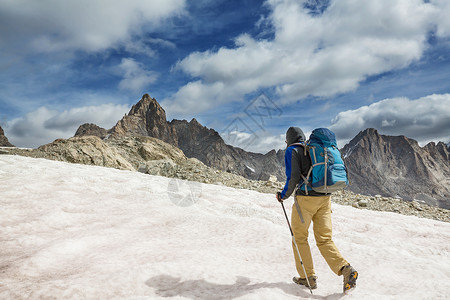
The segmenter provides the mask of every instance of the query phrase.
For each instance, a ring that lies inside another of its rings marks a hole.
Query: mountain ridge
[[[133,105],[129,112],[109,130],[101,128],[94,124],[83,124],[78,129],[75,136],[94,135],[104,138],[109,137],[114,138],[144,136],[155,137],[181,149],[187,157],[196,158],[208,166],[256,180],[268,180],[273,174],[280,180],[285,180],[285,175],[281,167],[284,162],[284,153],[281,149],[277,152],[271,151],[265,154],[249,152],[227,144],[216,130],[202,126],[194,117],[191,121],[183,120],[177,120],[167,121],[165,112],[158,102],[148,94],[144,94],[139,102]]]
[[[359,194],[372,195],[397,196],[407,201],[418,200],[434,206],[450,208],[450,192],[446,185],[450,187],[449,147],[443,143],[430,143],[423,147],[419,146],[418,142],[404,136],[386,136],[379,134],[376,129],[369,128],[358,133],[341,151],[348,167],[351,183],[348,189]],[[265,154],[248,152],[240,148],[227,145],[218,132],[213,129],[201,125],[195,118],[190,121],[178,120],[167,121],[165,111],[155,99],[145,94],[114,127],[106,131],[106,138],[149,136],[162,140],[182,150],[187,157],[198,159],[207,166],[239,175],[254,180],[266,180],[275,175],[279,181],[285,181],[284,166],[284,150],[272,150]],[[104,130],[95,125],[84,124],[76,131],[78,135],[89,134],[89,130],[98,135],[104,135]]]
[[[432,205],[450,209],[450,203],[450,169],[448,148],[441,141],[437,144],[432,142],[421,148],[417,141],[403,136],[389,136],[379,134],[377,130],[372,128],[362,131],[341,150],[349,172],[351,183],[348,189],[354,192],[359,193],[375,195],[375,194],[397,196],[409,201],[417,200]]]

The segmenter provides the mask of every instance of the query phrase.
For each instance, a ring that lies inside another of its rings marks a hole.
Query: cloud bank
[[[19,147],[30,147],[34,148],[53,141],[58,138],[68,138],[73,136],[79,126],[85,123],[94,123],[101,127],[108,129],[112,127],[131,108],[127,105],[123,105],[103,104],[104,105],[80,107],[64,111],[51,110],[45,107],[41,107],[35,111],[27,114],[22,118],[13,119],[4,126],[5,132],[9,140],[15,145]]]
[[[89,65],[97,59],[103,60],[101,64],[94,66],[99,75],[105,76],[100,70],[107,70],[106,77],[114,73],[114,67],[110,68],[106,62],[109,56],[124,52],[128,56],[134,56],[154,59],[158,54],[157,47],[174,48],[173,44],[165,40],[151,37],[156,31],[164,29],[165,22],[173,17],[185,14],[186,5],[185,0],[154,0],[150,1],[134,0],[125,1],[117,0],[84,0],[70,1],[48,0],[43,1],[25,0],[0,1],[0,66],[2,70],[0,86],[3,90],[10,89],[17,95],[16,82],[26,83],[28,89],[40,89],[45,83],[50,86],[43,91],[46,92],[53,87],[49,82],[65,80],[71,84],[85,80],[88,75],[76,76],[76,70],[85,67],[89,70]],[[114,75],[123,76],[122,80],[118,79],[118,89],[142,93],[142,89],[155,81],[157,77],[155,73],[135,61],[126,59],[115,66],[123,71]],[[87,57],[81,63],[75,61],[80,57]],[[98,78],[93,78],[93,82]]]
[[[436,142],[441,141],[446,142],[450,142],[450,94],[443,94],[441,95],[431,95],[421,98],[413,100],[406,98],[395,98],[387,99],[353,110],[341,112],[333,119],[330,129],[334,131],[338,139],[347,141],[354,137],[358,132],[367,128],[376,128],[380,133],[390,135],[403,135],[417,140],[422,146],[432,140]]]
[[[195,52],[177,63],[175,69],[183,72],[195,79],[179,89],[172,97],[165,99],[164,104],[169,110],[179,113],[197,113],[208,110],[213,106],[242,99],[247,94],[263,88],[274,88],[282,103],[288,104],[309,96],[328,97],[355,90],[361,82],[369,76],[405,67],[421,58],[427,46],[427,38],[430,32],[436,32],[441,38],[450,36],[448,16],[450,12],[448,1],[390,0],[354,1],[350,0],[330,1],[328,6],[318,7],[309,1],[285,0],[270,0],[265,2],[271,9],[271,15],[265,20],[273,26],[274,38],[260,40],[246,34],[236,37],[234,48],[221,48],[216,51]]]
[[[264,154],[274,149],[276,150],[283,149],[286,147],[284,134],[276,135],[272,135],[268,132],[263,131],[251,132],[252,133],[235,130],[237,131],[225,132],[221,132],[220,135],[224,140],[226,144],[241,148],[247,151]]]
[[[0,24],[2,40],[2,48],[9,49],[17,49],[18,44],[29,41],[33,47],[30,51],[52,52],[57,51],[71,51],[75,50],[98,51],[113,47],[120,43],[131,44],[132,38],[140,33],[143,25],[150,27],[160,26],[162,20],[175,14],[183,13],[185,6],[185,0],[154,0],[150,1],[132,0],[125,1],[117,0],[110,0],[106,1],[96,0],[63,1],[53,0],[39,1],[27,0],[17,0],[13,1],[0,1]]]
[[[404,97],[385,99],[367,106],[363,106],[353,110],[349,110],[338,113],[331,121],[331,125],[323,124],[322,126],[330,128],[336,135],[339,147],[342,147],[360,132],[368,128],[376,128],[381,134],[397,136],[402,135],[417,140],[422,147],[431,141],[450,143],[450,94],[434,94],[413,100]],[[220,133],[226,143],[254,152],[265,153],[273,149],[284,149],[285,132],[277,135],[264,131],[247,132],[233,129],[231,132],[225,131]],[[306,129],[305,134],[308,139],[312,131]]]

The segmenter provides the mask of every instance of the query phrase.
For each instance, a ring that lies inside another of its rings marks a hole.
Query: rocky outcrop
[[[36,152],[37,155],[42,154],[41,157],[49,159],[74,163],[102,166],[128,170],[134,170],[133,166],[123,157],[119,153],[115,148],[111,147],[99,138],[95,136],[85,136],[81,137],[75,137],[68,139],[58,139],[51,143],[39,147]]]
[[[397,196],[410,201],[414,199],[436,206],[450,208],[450,183],[449,150],[448,145],[441,143],[436,144],[432,143],[422,148],[415,141],[402,136],[398,137],[388,137],[380,135],[375,129],[367,129],[361,133],[342,149],[350,174],[351,183],[349,189],[360,194],[372,195]],[[266,180],[274,175],[280,181],[285,181],[284,166],[284,150],[272,151],[265,154],[248,152],[226,144],[218,132],[201,125],[195,118],[189,122],[185,120],[175,120],[167,122],[165,112],[155,99],[145,94],[140,101],[131,108],[130,112],[108,131],[104,140],[118,149],[127,149],[126,151],[118,150],[124,158],[128,152],[132,153],[127,159],[135,168],[139,168],[138,164],[146,158],[140,157],[135,144],[141,142],[129,140],[122,144],[124,138],[154,137],[182,150],[187,158],[196,158],[207,166],[254,180]],[[103,138],[105,132],[95,125],[84,125],[79,129],[80,135],[92,134]],[[156,160],[165,159],[157,156]]]
[[[108,134],[107,130],[96,125],[91,123],[88,123],[81,125],[78,129],[75,134],[75,136],[96,136],[102,139],[103,139],[108,136],[106,135]]]
[[[152,98],[146,93],[137,104],[133,105],[129,113],[125,116],[110,130],[111,136],[118,138],[126,136],[145,136],[154,137],[164,141],[177,147],[177,140],[176,133],[168,123],[167,123],[165,111],[154,98]]]
[[[111,147],[116,149],[119,154],[123,157],[137,170],[143,165],[150,161],[161,160],[171,160],[178,164],[188,159],[181,150],[159,139],[151,137],[137,136],[134,137],[110,138],[104,141]]]
[[[126,170],[137,170],[150,161],[159,160],[170,160],[177,164],[182,163],[188,159],[181,150],[158,139],[150,137],[132,137],[112,138],[105,140],[95,136],[79,136],[66,139],[58,139],[51,143],[41,146],[36,149],[23,149],[15,148],[3,150],[2,154],[14,154],[38,158],[43,158],[74,163],[103,166]]]
[[[403,136],[389,136],[381,135],[374,129],[367,129],[359,134],[343,148],[342,153],[349,171],[351,183],[349,189],[360,194],[391,196],[397,196],[409,201],[416,200],[432,205],[450,209],[450,168],[448,147],[442,143],[435,144],[431,143],[422,148],[416,141]]]
[[[221,170],[243,176],[250,179],[261,180],[267,180],[271,175],[275,175],[279,180],[285,180],[283,167],[284,161],[284,154],[280,155],[274,151],[264,154],[248,152],[240,148],[227,145],[217,131],[201,125],[195,118],[189,122],[182,120],[174,120],[169,123],[175,130],[177,134],[178,147],[183,150],[187,157],[193,157],[198,159],[208,166]]]
[[[3,129],[2,129],[0,125],[0,147],[13,147],[15,146],[11,144],[8,140],[4,133]]]
[[[188,158],[196,158],[208,166],[256,180],[267,180],[272,174],[280,180],[284,180],[284,152],[278,152],[272,151],[266,154],[246,152],[242,149],[226,144],[218,132],[202,125],[194,118],[189,122],[185,120],[177,120],[167,121],[165,111],[155,99],[145,94],[140,101],[133,106],[128,114],[123,117],[111,130],[105,130],[93,124],[83,124],[77,131],[76,136],[92,135],[108,139],[120,139],[126,137],[154,137],[181,149]]]
[[[17,154],[32,157],[37,157],[84,164],[111,167],[128,170],[138,170],[144,173],[188,180],[190,182],[198,182],[223,185],[235,188],[247,189],[274,194],[283,188],[284,183],[277,181],[276,176],[271,176],[266,180],[253,180],[228,172],[215,169],[207,166],[197,159],[186,157],[181,150],[158,139],[149,137],[127,137],[103,140],[94,136],[83,136],[66,139],[59,139],[51,143],[35,149],[3,148],[4,154]],[[417,201],[407,202],[395,197],[384,197],[380,195],[371,196],[356,194],[349,191],[334,193],[331,201],[345,205],[350,205],[359,209],[367,209],[392,212],[450,222],[450,210],[424,205]],[[440,155],[441,148],[428,145],[438,151],[432,155]],[[278,154],[273,151],[272,156]]]

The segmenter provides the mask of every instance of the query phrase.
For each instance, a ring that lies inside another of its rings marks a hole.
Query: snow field
[[[342,279],[331,272],[318,251],[311,233],[310,240],[318,281],[318,288],[311,297],[308,289],[291,283],[291,277],[296,274],[291,247],[291,237],[280,205],[272,195],[220,186],[177,181],[178,191],[171,190],[174,179],[106,168],[73,164],[14,156],[0,156],[0,299],[270,299],[341,299]],[[450,299],[450,224],[436,221],[391,213],[376,212],[333,204],[334,240],[343,255],[360,273],[356,290],[345,298],[360,299]],[[193,202],[180,202],[183,206],[175,205],[177,195]],[[285,202],[289,217],[293,200]]]

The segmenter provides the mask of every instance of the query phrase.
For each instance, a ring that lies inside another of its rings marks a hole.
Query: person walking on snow
[[[297,244],[306,273],[305,275],[294,244],[292,245],[294,253],[296,268],[300,277],[294,277],[293,281],[300,285],[308,286],[308,281],[311,289],[317,288],[317,277],[314,269],[312,257],[308,241],[308,230],[311,222],[313,222],[313,229],[316,243],[320,252],[333,272],[339,276],[343,274],[344,291],[355,287],[358,274],[356,270],[343,258],[332,239],[331,206],[331,194],[324,194],[313,191],[308,191],[307,195],[301,189],[297,189],[295,194],[291,217],[292,228],[295,240]],[[281,202],[289,198],[301,181],[302,175],[306,177],[311,165],[311,160],[308,154],[308,151],[304,151],[305,136],[302,130],[297,127],[290,127],[286,133],[286,139],[287,147],[285,155],[285,163],[287,180],[284,189],[276,194],[277,201]]]

